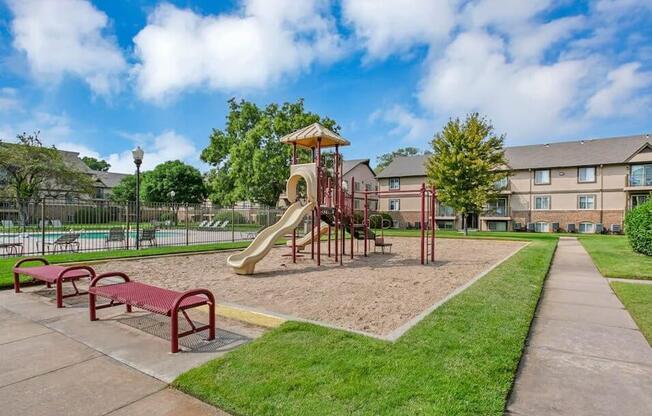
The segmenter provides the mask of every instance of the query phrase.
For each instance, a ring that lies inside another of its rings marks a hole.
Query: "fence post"
[[[185,203],[185,215],[186,235],[186,246],[190,245],[189,244],[189,204],[187,203]]]
[[[126,248],[128,251],[130,244],[130,229],[129,208],[129,204],[128,200],[125,204],[125,208],[126,226]]]
[[[235,211],[235,205],[232,205],[232,211],[231,222],[231,226],[232,242],[236,241],[235,240],[234,235],[234,229]]]
[[[41,202],[41,222],[40,220],[41,226],[41,253],[44,257],[45,253],[45,198],[43,198]]]

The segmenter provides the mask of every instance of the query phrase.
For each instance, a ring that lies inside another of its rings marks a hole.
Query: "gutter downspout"
[[[603,188],[604,190],[603,181],[604,180],[603,173],[603,166],[605,166],[601,164],[600,167],[600,224],[604,225],[603,218],[604,220],[604,211],[603,213],[604,207],[604,203],[603,199],[604,193]]]
[[[528,223],[532,223],[532,201],[533,197],[532,192],[532,185],[533,179],[532,168],[528,169],[529,175],[529,191],[528,212]],[[526,223],[526,227],[527,229],[527,225]]]

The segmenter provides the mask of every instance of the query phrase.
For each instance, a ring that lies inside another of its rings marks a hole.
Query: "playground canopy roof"
[[[310,125],[289,134],[280,139],[281,143],[291,144],[296,143],[297,146],[308,148],[316,148],[318,140],[321,139],[321,147],[332,147],[336,145],[345,146],[350,145],[350,142],[317,122]]]

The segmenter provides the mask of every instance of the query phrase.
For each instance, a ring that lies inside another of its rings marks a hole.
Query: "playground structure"
[[[343,173],[340,147],[351,145],[348,141],[317,122],[281,138],[281,142],[292,146],[292,164],[290,168],[290,176],[286,183],[285,197],[291,204],[278,222],[260,232],[246,249],[229,257],[226,262],[238,274],[249,275],[254,273],[256,264],[268,254],[277,240],[291,232],[293,237],[288,243],[291,249],[292,262],[296,263],[298,251],[310,245],[310,256],[320,266],[322,259],[322,236],[327,235],[326,255],[342,265],[347,252],[347,233],[349,242],[349,257],[354,258],[354,240],[363,240],[364,256],[369,255],[369,241],[376,242],[376,236],[370,227],[368,196],[375,195],[386,197],[394,195],[421,197],[420,221],[420,263],[424,265],[435,261],[435,217],[436,193],[434,188],[428,188],[424,183],[418,190],[358,191],[365,196],[361,223],[356,223],[355,206],[355,178],[351,178],[350,185],[342,179]],[[296,227],[310,214],[310,233],[297,240]],[[310,150],[312,163],[298,164],[298,148]],[[322,151],[326,148],[334,148],[331,170],[324,163]],[[305,181],[305,202],[299,194],[299,184]]]

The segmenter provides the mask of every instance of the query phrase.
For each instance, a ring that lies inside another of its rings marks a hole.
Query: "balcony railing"
[[[628,187],[652,187],[652,177],[642,176],[636,176],[626,175],[625,186]]]
[[[510,209],[508,208],[498,207],[500,208],[489,209],[485,210],[483,214],[484,217],[509,217],[510,215]]]

